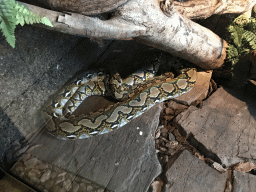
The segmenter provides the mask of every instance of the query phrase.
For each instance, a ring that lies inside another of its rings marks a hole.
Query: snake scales
[[[165,100],[174,98],[189,91],[194,85],[196,81],[196,69],[193,68],[183,69],[181,73],[178,77],[174,78],[172,73],[165,73],[159,76],[155,76],[159,68],[159,62],[149,67],[132,74],[123,81],[118,74],[111,76],[105,74],[101,71],[94,71],[88,72],[77,77],[72,81],[61,89],[51,101],[44,110],[51,118],[51,123],[50,128],[48,127],[50,133],[60,139],[81,139],[100,134],[108,133],[124,125],[136,117],[137,117],[156,104]],[[83,100],[92,95],[111,95],[120,101],[112,105],[107,108],[91,114],[77,116],[71,115],[83,101]]]

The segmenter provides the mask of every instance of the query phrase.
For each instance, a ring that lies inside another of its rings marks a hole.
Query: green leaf
[[[3,34],[6,38],[6,40],[14,49],[15,45],[15,39],[14,32],[16,27],[15,24],[10,23],[6,22],[6,20],[1,17],[0,18],[0,28]]]
[[[0,29],[5,37],[6,37],[7,42],[13,47],[15,46],[15,39],[14,32],[16,27],[19,23],[22,27],[26,22],[26,24],[41,23],[52,27],[51,23],[46,17],[42,17],[38,15],[33,13],[25,6],[20,4],[14,0],[0,0]]]
[[[53,26],[48,18],[44,17],[41,19],[41,20],[43,24],[47,25],[48,26],[53,27]]]

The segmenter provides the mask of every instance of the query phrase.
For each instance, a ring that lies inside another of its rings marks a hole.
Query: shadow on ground
[[[26,144],[24,136],[20,133],[18,129],[6,114],[4,113],[2,108],[0,108],[0,165],[4,170],[10,169],[15,162],[18,158],[16,153],[21,147],[22,146]]]

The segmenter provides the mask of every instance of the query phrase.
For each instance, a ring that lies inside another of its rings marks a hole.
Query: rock
[[[187,109],[188,106],[187,106],[183,104],[177,103],[176,101],[172,100],[168,101],[167,104],[168,108],[165,110],[170,109],[172,112],[173,113],[169,112],[171,113],[169,114],[176,115],[178,114],[186,109]],[[182,97],[182,96],[183,95],[179,96]],[[166,114],[168,114],[167,112]]]
[[[44,172],[40,179],[40,182],[44,183],[46,181],[50,178],[51,172],[51,170],[46,170],[48,171]]]
[[[223,166],[216,162],[215,161],[212,165],[215,169],[221,173],[223,173],[227,171],[227,169],[223,168]]]
[[[118,130],[112,132],[107,134],[101,135],[87,139],[72,141],[64,141],[51,137],[45,133],[37,136],[32,144],[39,146],[30,151],[31,155],[45,162],[52,163],[55,167],[57,166],[66,171],[63,172],[55,171],[51,167],[46,168],[52,171],[51,176],[54,172],[59,172],[54,179],[56,185],[63,187],[63,182],[68,179],[64,172],[70,172],[79,177],[85,178],[110,190],[121,192],[138,191],[146,191],[149,187],[150,183],[161,173],[161,167],[158,161],[155,149],[155,131],[158,126],[160,112],[162,108],[162,104],[158,104],[151,109]]]
[[[169,133],[169,140],[170,142],[175,141],[175,138],[173,134],[171,133]]]
[[[234,175],[233,192],[240,192],[245,191],[243,192],[249,191],[247,192],[252,192],[256,191],[256,176],[248,173],[238,172],[239,171],[234,171],[233,175]]]
[[[208,93],[210,81],[212,75],[212,71],[203,71],[201,72],[197,72],[197,78],[196,83],[193,89],[187,93],[184,94],[173,100],[176,101],[179,103],[181,103],[187,105],[192,105],[190,104],[196,101],[206,99]]]
[[[256,125],[256,103],[250,100],[248,100],[240,94],[238,88],[235,92],[229,89],[220,88],[208,98],[201,109],[191,106],[186,111],[181,113],[174,119],[174,123],[187,138],[188,142],[200,151],[201,153],[224,166],[228,167],[239,162],[243,162],[248,159],[255,163],[256,155],[255,145]]]
[[[162,190],[163,182],[161,181],[153,181],[150,187],[151,187],[151,192],[161,192]]]
[[[35,190],[33,190],[21,182],[8,175],[5,175],[0,181],[0,191],[3,192],[32,192]]]
[[[25,161],[24,165],[28,168],[34,168],[34,166],[38,163],[38,159],[37,158],[33,158],[27,161]]]
[[[210,191],[224,191],[226,183],[227,173],[220,173],[207,165],[202,161],[193,156],[191,153],[186,150],[184,150],[172,165],[169,165],[169,168],[166,173],[167,184],[165,192],[182,192],[180,191],[187,192]]]
[[[40,160],[30,155],[29,160],[26,153],[25,158],[22,158],[12,167],[11,172],[33,186],[35,188],[41,191],[47,191],[58,192],[62,191],[69,192],[75,191],[78,192],[82,192],[86,190],[89,191],[100,191],[100,190],[108,192],[110,191],[85,179],[65,171],[49,163]],[[34,166],[34,168],[30,167],[28,162],[34,161],[35,159],[39,166]],[[42,167],[46,168],[43,171]],[[23,165],[29,165],[28,166]]]
[[[249,172],[254,169],[256,168],[256,165],[254,163],[250,162],[245,162],[243,163],[239,163],[232,168],[235,170],[241,172]]]

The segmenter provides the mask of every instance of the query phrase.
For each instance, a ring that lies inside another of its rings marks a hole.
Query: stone
[[[233,191],[233,192],[237,192],[246,191],[251,192],[256,191],[256,176],[248,173],[238,172],[239,171],[234,171],[233,176],[234,174]]]
[[[107,134],[101,135],[87,139],[72,141],[66,141],[58,140],[45,134],[41,135],[34,139],[34,144],[38,144],[40,146],[29,152],[34,156],[46,162],[52,162],[52,164],[68,171],[76,175],[80,176],[96,183],[110,190],[123,191],[146,191],[150,184],[161,171],[161,167],[156,156],[154,135],[159,121],[159,115],[162,108],[162,104],[158,104],[140,116],[118,130],[112,132]]]
[[[28,168],[33,168],[38,162],[39,161],[35,158],[32,158],[32,159],[25,161],[24,164],[26,167],[26,168],[30,169]]]
[[[222,174],[207,165],[202,161],[193,156],[188,150],[184,150],[172,165],[169,165],[166,174],[167,183],[168,183],[166,187],[165,192],[170,192],[172,191],[177,192],[181,191],[186,192],[211,191],[224,191],[226,183],[227,172],[223,173]]]
[[[46,170],[48,171],[44,172],[40,179],[40,182],[44,182],[48,180],[49,178],[50,180],[51,170]]]
[[[256,103],[252,100],[250,100],[241,94],[246,92],[239,92],[239,88],[234,91],[227,88],[220,88],[210,96],[204,103],[201,109],[191,106],[186,111],[181,113],[174,119],[174,123],[187,139],[190,144],[199,150],[200,153],[220,164],[227,167],[235,164],[239,162],[243,162],[249,159],[253,162],[255,162],[256,156],[256,142],[255,138],[256,132],[255,128],[256,126]]]
[[[241,172],[249,172],[254,169],[256,169],[256,165],[254,163],[250,162],[245,162],[241,163],[241,162],[237,164],[232,168],[235,170]]]
[[[189,106],[192,103],[196,101],[205,99],[207,96],[209,88],[210,80],[212,75],[212,71],[208,70],[210,71],[207,71],[197,72],[197,79],[195,84],[192,90],[174,99],[174,101],[176,101],[179,103],[181,103]]]
[[[169,133],[169,140],[170,142],[175,141],[175,138],[173,134],[171,133]]]
[[[79,188],[79,184],[75,181],[73,181],[72,184],[72,192],[78,192]]]
[[[173,111],[173,115],[176,115],[180,113],[180,112],[185,110],[185,108],[186,110],[188,106],[187,106],[183,104],[177,103],[176,101],[172,100],[168,101],[167,104],[168,108],[169,108]]]
[[[72,188],[71,184],[71,180],[68,179],[64,181],[63,184],[64,187],[67,191],[70,190],[71,186]]]
[[[162,190],[163,182],[161,181],[153,181],[150,187],[151,187],[151,191],[154,192],[161,192]]]

